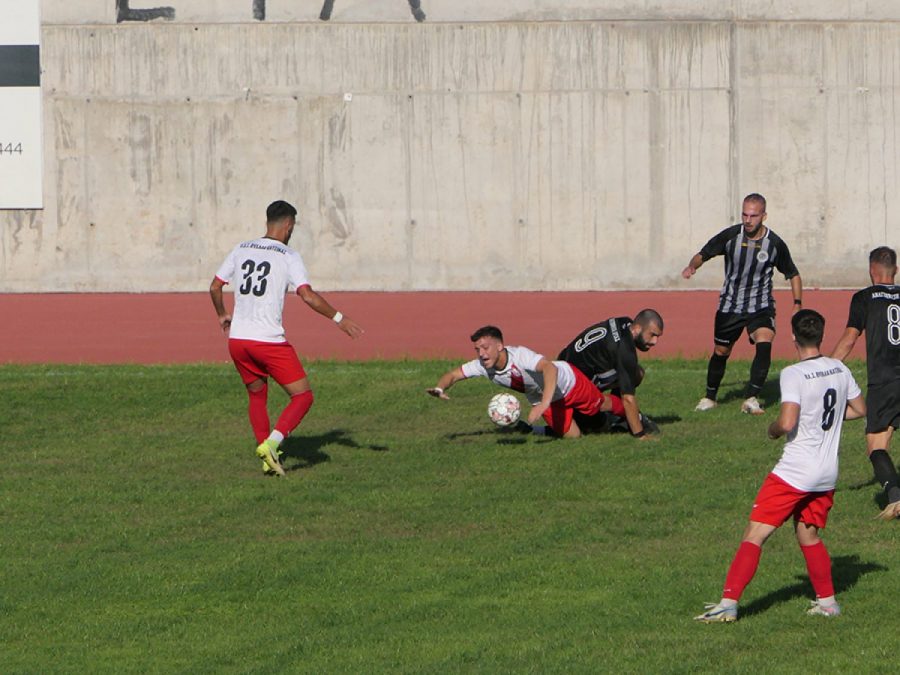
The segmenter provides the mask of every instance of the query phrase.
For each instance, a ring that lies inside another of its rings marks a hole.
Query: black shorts
[[[775,332],[775,313],[774,308],[768,308],[754,313],[725,313],[718,311],[715,316],[714,333],[714,342],[719,345],[730,346],[740,338],[742,331],[746,329],[748,336],[760,328],[768,328]],[[750,342],[754,344],[751,337]]]
[[[895,429],[900,428],[900,382],[883,385],[869,386],[866,398],[867,407],[866,428],[866,433],[878,433],[884,431],[891,425]]]

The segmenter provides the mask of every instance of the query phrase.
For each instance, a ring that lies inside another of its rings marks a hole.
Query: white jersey
[[[216,273],[216,277],[226,283],[234,283],[235,303],[229,337],[235,339],[244,339],[276,343],[285,342],[282,316],[285,294],[291,288],[296,289],[309,283],[306,269],[299,253],[277,240],[265,237],[240,243],[229,254]]]
[[[781,401],[799,404],[800,414],[797,426],[788,433],[783,455],[772,472],[796,489],[809,492],[829,491],[835,487],[838,474],[838,452],[842,424],[848,400],[861,396],[860,389],[849,370],[841,361],[823,356],[795,363],[780,373]]]
[[[477,358],[462,365],[462,371],[466,378],[482,376],[487,377],[496,384],[524,393],[529,402],[533,405],[541,403],[543,392],[543,375],[537,368],[539,361],[545,357],[525,347],[519,346],[506,346],[507,362],[505,369],[500,370],[493,368],[487,370]],[[562,361],[552,361],[557,369],[557,382],[552,401],[564,398],[571,391],[575,384],[575,376],[570,364]]]

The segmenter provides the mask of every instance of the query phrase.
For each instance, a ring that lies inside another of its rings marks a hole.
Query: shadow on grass
[[[874,486],[878,485],[874,477],[873,477],[865,481],[852,485],[847,486],[846,490],[851,490],[856,491],[867,487]]]
[[[678,423],[682,421],[682,417],[676,414],[660,415],[648,414],[647,415],[652,421],[661,426]]]
[[[774,407],[778,407],[780,400],[780,392],[778,380],[769,378],[764,385],[757,397],[760,403],[763,408]],[[745,383],[738,387],[730,389],[724,394],[720,393],[717,399],[718,404],[722,404],[740,400],[742,401],[747,398],[747,388]]]
[[[861,562],[858,555],[837,556],[832,559],[832,571],[835,593],[840,594],[849,590],[854,587],[863,575],[874,572],[886,572],[888,568],[880,564],[868,562]],[[796,598],[813,598],[815,594],[807,576],[797,575],[799,582],[770,593],[747,604],[741,606],[740,615],[744,618],[765,612],[776,604],[787,602]]]
[[[377,452],[384,452],[389,450],[387,446],[373,445],[362,445],[358,443],[345,431],[341,429],[335,429],[326,433],[317,435],[292,437],[287,437],[280,447],[283,459],[289,458],[299,460],[289,467],[285,466],[285,471],[293,471],[308,468],[317,464],[330,461],[330,456],[320,449],[328,445],[336,445],[353,449],[364,449]]]
[[[479,431],[455,432],[449,433],[444,436],[448,440],[455,440],[461,438],[479,437],[481,436],[502,434],[509,433],[498,430],[477,430]]]
[[[514,427],[510,428],[502,428],[461,432],[453,432],[445,435],[444,438],[451,441],[459,439],[464,439],[475,438],[485,436],[495,436],[497,445],[522,445],[526,444],[529,437],[538,443],[554,442],[561,439],[551,436],[546,436],[538,434],[534,434],[530,431],[526,431],[523,427]]]
[[[886,491],[882,489],[876,479],[873,477],[868,480],[847,487],[846,489],[853,491],[875,486],[876,490],[872,497],[872,502],[880,511],[887,507],[888,503],[888,497]]]

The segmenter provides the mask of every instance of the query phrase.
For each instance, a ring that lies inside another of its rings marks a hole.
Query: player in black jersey
[[[861,333],[865,332],[868,377],[866,438],[868,455],[873,467],[875,478],[885,491],[888,504],[879,516],[888,520],[900,517],[900,479],[888,452],[893,431],[900,426],[900,288],[895,282],[897,271],[897,256],[895,250],[883,245],[873,250],[869,257],[869,273],[872,285],[853,294],[846,330],[834,349],[832,356],[842,360],[848,356]]]
[[[635,393],[636,388],[642,380],[643,372],[639,365],[636,350],[647,351],[655,345],[663,333],[663,320],[659,313],[652,309],[643,309],[633,320],[628,317],[615,317],[595,324],[585,329],[560,352],[558,359],[568,362],[582,372],[601,391],[610,390],[622,400],[623,410],[612,412],[625,420],[628,430],[636,437],[640,438],[659,429],[640,412]],[[579,423],[586,432],[594,429],[595,420],[583,420]]]
[[[775,333],[775,304],[772,294],[772,278],[775,268],[790,280],[795,312],[802,308],[802,280],[785,242],[763,224],[767,217],[765,197],[754,192],[743,199],[742,222],[725,229],[708,241],[700,251],[692,257],[682,276],[689,280],[699,267],[711,258],[723,254],[725,261],[725,278],[715,319],[714,350],[708,365],[706,396],[696,405],[696,410],[705,411],[715,407],[718,391],[732,349],[745,328],[756,351],[751,367],[746,399],[741,406],[742,413],[764,414],[757,397],[765,382],[771,362],[771,348]]]

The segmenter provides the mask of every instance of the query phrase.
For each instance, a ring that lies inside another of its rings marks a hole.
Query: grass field
[[[730,363],[719,409],[701,415],[691,412],[705,381],[705,362],[650,361],[640,393],[645,409],[663,428],[659,441],[641,443],[622,435],[598,435],[570,442],[495,432],[483,412],[493,389],[485,380],[461,383],[445,403],[424,395],[448,362],[314,363],[309,367],[317,402],[298,432],[286,442],[286,479],[265,478],[255,458],[242,389],[231,365],[135,367],[0,366],[3,471],[0,480],[0,672],[124,672],[736,672],[891,671],[896,661],[894,608],[900,587],[899,524],[876,521],[875,488],[864,449],[862,421],[845,424],[841,478],[826,538],[844,616],[831,620],[803,614],[813,594],[790,529],[776,533],[765,547],[758,575],[743,597],[741,620],[729,626],[693,623],[704,601],[716,601],[759,483],[778,458],[782,444],[764,438],[777,402],[777,363],[763,399],[773,407],[762,420],[738,413],[746,362]],[[285,403],[280,391],[270,397],[273,411]]]

